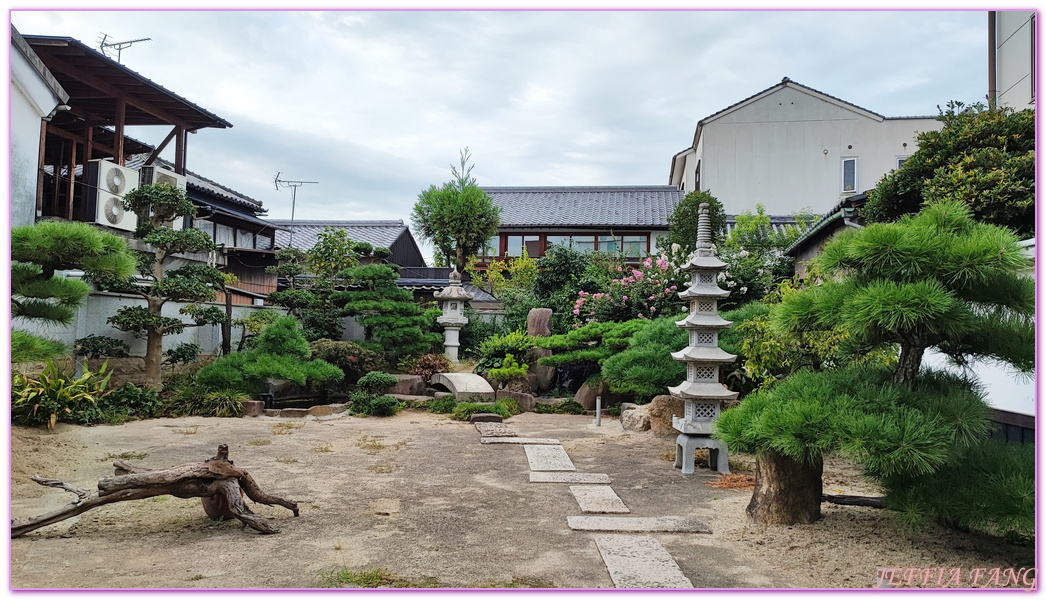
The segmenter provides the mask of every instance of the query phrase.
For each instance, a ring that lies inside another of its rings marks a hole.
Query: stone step
[[[518,436],[516,432],[509,428],[509,426],[502,423],[478,422],[474,425],[480,433],[482,437],[494,438],[495,437],[513,437]]]
[[[590,514],[630,513],[629,509],[611,487],[606,485],[588,485],[584,486],[570,486],[569,490],[574,496],[582,512]]]
[[[575,467],[566,452],[562,445],[524,445],[525,450],[531,471],[574,471]]]
[[[702,522],[695,518],[674,516],[660,517],[615,517],[593,516],[568,516],[568,525],[570,529],[584,531],[635,532],[665,532],[688,533],[701,533],[712,534],[711,529]]]
[[[606,535],[594,537],[594,539],[616,588],[694,588],[693,584],[684,574],[676,562],[660,543],[650,536],[634,535]]]
[[[472,423],[486,422],[491,423],[500,423],[503,421],[503,417],[495,413],[473,413],[468,420]]]
[[[610,484],[611,480],[610,475],[599,473],[563,472],[530,472],[530,483],[565,483],[588,484]]]
[[[561,445],[561,440],[549,438],[534,438],[512,437],[481,437],[481,444],[510,444],[525,445],[529,444],[536,445]]]

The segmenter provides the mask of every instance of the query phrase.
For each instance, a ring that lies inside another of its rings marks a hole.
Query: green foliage
[[[232,327],[240,327],[242,330],[241,338],[237,350],[242,350],[246,347],[253,347],[254,336],[261,332],[262,329],[272,323],[282,315],[275,310],[267,308],[251,312],[247,317],[236,319],[232,322]]]
[[[130,349],[129,345],[112,337],[95,335],[93,334],[82,338],[76,339],[74,347],[74,355],[89,358],[106,358],[113,357],[120,358],[128,356]]]
[[[699,218],[699,208],[701,204],[706,203],[710,204],[710,221],[714,244],[720,245],[727,231],[727,216],[722,204],[708,191],[696,191],[689,193],[679,202],[668,218],[669,229],[665,244],[659,244],[667,248],[676,243],[685,255],[689,255],[695,251]]]
[[[36,361],[56,360],[68,354],[68,350],[63,343],[37,336],[21,330],[13,329],[11,333],[11,360],[12,364]]]
[[[389,248],[381,247],[375,247],[373,250],[373,256],[379,259],[385,259],[391,256],[392,252]]]
[[[281,317],[274,321],[260,332],[255,341],[254,350],[264,354],[283,355],[304,359],[310,358],[310,348],[296,320],[290,317]]]
[[[460,353],[464,356],[476,356],[480,345],[490,337],[504,335],[509,332],[505,325],[506,320],[495,315],[492,319],[487,316],[482,316],[467,304],[464,313],[469,322],[461,329],[459,339],[460,345]]]
[[[156,391],[145,387],[140,387],[130,383],[125,383],[122,387],[118,388],[99,402],[99,406],[104,409],[108,408],[115,411],[126,412],[127,417],[151,418],[160,416],[164,408],[164,402]]]
[[[1034,236],[1035,194],[1035,116],[1032,108],[1016,112],[1009,108],[988,109],[980,103],[968,106],[960,102],[949,102],[938,118],[943,124],[942,130],[917,133],[918,148],[899,169],[885,175],[870,194],[863,212],[871,222],[895,221],[905,214],[917,213],[925,205],[945,200],[953,200],[968,206],[975,220],[1010,228],[1021,238]]]
[[[602,379],[607,382],[611,391],[617,393],[635,393],[639,402],[648,401],[655,396],[667,393],[667,386],[680,384],[686,378],[686,364],[672,359],[671,353],[679,351],[688,345],[688,332],[676,326],[673,319],[663,318],[648,322],[631,337],[626,349],[605,359],[601,368]]]
[[[371,264],[344,271],[339,274],[348,278],[357,288],[332,294],[331,299],[334,305],[344,307],[345,314],[356,317],[359,324],[365,328],[365,340],[379,342],[387,354],[395,359],[429,352],[442,343],[442,335],[428,330],[429,323],[421,307],[413,301],[412,292],[397,286],[396,280],[400,277],[392,266],[378,264]]]
[[[199,344],[193,343],[182,343],[175,347],[165,352],[166,357],[164,364],[188,364],[194,362],[198,357],[200,350]]]
[[[57,422],[76,422],[80,412],[93,407],[109,392],[105,390],[112,373],[106,373],[107,365],[103,364],[97,372],[92,372],[86,369],[81,377],[75,379],[62,373],[55,363],[49,361],[41,373],[26,375],[16,373],[12,375],[12,423],[19,425],[46,425],[48,429],[53,429]]]
[[[430,412],[437,413],[451,413],[454,409],[457,403],[455,398],[452,394],[441,398],[435,399],[429,402],[428,408]]]
[[[522,328],[503,335],[493,335],[482,342],[476,350],[477,363],[476,372],[481,372],[501,366],[506,356],[511,355],[523,358],[531,355],[531,351],[536,345],[538,338],[528,335]]]
[[[333,278],[339,272],[356,267],[359,263],[358,254],[365,254],[357,251],[357,247],[364,248],[370,253],[370,245],[364,242],[356,243],[350,241],[347,230],[328,227],[317,236],[317,243],[306,252],[307,258],[307,266],[311,273],[324,278]]]
[[[351,245],[352,251],[361,256],[369,256],[374,252],[374,247],[370,243],[366,242],[357,242]]]
[[[576,322],[609,321],[623,322],[633,319],[652,319],[658,316],[679,314],[682,304],[677,292],[676,274],[672,269],[667,259],[647,257],[639,265],[618,265],[609,285],[605,285],[600,292],[591,293],[579,291],[571,312],[575,317]]]
[[[196,215],[196,207],[186,196],[183,190],[165,183],[154,184],[142,186],[130,191],[124,195],[122,202],[125,209],[135,213],[139,216],[140,229],[147,225],[149,230],[163,228],[164,223],[179,217]],[[136,237],[141,237],[136,231]]]
[[[247,394],[230,389],[210,391],[194,386],[179,389],[173,394],[166,410],[170,416],[240,417],[243,413],[243,402],[252,399]]]
[[[623,323],[605,322],[594,322],[575,329],[566,334],[541,338],[536,342],[539,347],[555,350],[553,355],[539,359],[539,364],[545,366],[559,366],[590,363],[601,364],[604,360],[628,347],[630,337],[651,322],[645,319],[634,319]]]
[[[491,413],[500,415],[503,419],[508,418],[519,412],[515,402],[510,399],[502,399],[490,404],[463,402],[456,405],[451,414],[451,419],[468,421],[473,414],[480,413]]]
[[[357,383],[357,388],[372,395],[376,395],[393,386],[397,385],[398,379],[393,375],[378,371],[372,371],[363,376]]]
[[[442,373],[450,371],[451,367],[450,361],[442,354],[425,354],[415,358],[409,358],[402,361],[398,366],[401,371],[410,374],[420,376],[426,383],[430,383],[433,375],[437,373]]]
[[[527,375],[528,369],[528,364],[521,365],[517,362],[512,354],[507,354],[504,359],[500,367],[490,369],[488,375],[490,379],[500,384],[504,384],[510,381],[523,378]]]
[[[416,233],[429,242],[446,258],[448,263],[453,262],[461,273],[468,263],[467,259],[481,250],[488,239],[497,234],[500,210],[491,199],[468,175],[473,166],[465,166],[469,159],[469,153],[467,148],[461,152],[461,173],[452,168],[452,173],[459,173],[454,182],[445,183],[442,187],[432,186],[420,194],[412,213],[412,221]]]
[[[392,396],[384,395],[377,396],[366,393],[356,393],[351,396],[352,400],[351,409],[354,413],[359,415],[382,416],[393,416],[403,409],[403,404],[398,400]]]
[[[556,414],[568,414],[581,415],[587,413],[586,409],[580,404],[574,400],[568,399],[555,404],[540,403],[536,403],[535,408],[535,413]]]
[[[320,359],[341,369],[346,383],[354,383],[366,373],[382,369],[383,361],[381,355],[354,342],[333,341],[328,339],[321,339],[310,343],[311,357]]]

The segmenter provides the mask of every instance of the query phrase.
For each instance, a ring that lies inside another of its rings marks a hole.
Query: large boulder
[[[648,431],[651,427],[651,419],[648,412],[650,408],[647,406],[632,408],[628,410],[623,410],[620,416],[620,422],[623,429],[633,431]]]
[[[535,397],[531,393],[516,392],[502,389],[496,391],[496,400],[507,398],[514,400],[521,412],[534,412],[536,401]]]
[[[426,385],[423,378],[417,375],[401,374],[394,374],[398,381],[397,384],[386,389],[384,393],[391,395],[423,395],[426,389]]]
[[[684,403],[682,399],[669,395],[662,395],[654,397],[649,406],[649,413],[652,433],[664,436],[677,436],[680,432],[673,428],[672,420],[673,416],[682,417],[684,414]]]
[[[527,316],[527,334],[531,336],[542,337],[547,337],[551,335],[550,321],[551,322],[552,309],[546,308],[535,308],[530,310]]]
[[[547,357],[552,355],[552,350],[543,348],[536,348],[532,350],[532,359],[528,369],[528,378],[531,383],[532,389],[536,394],[551,389],[556,375],[556,367],[538,365],[539,358]]]
[[[580,404],[588,410],[595,410],[596,406],[596,396],[601,395],[601,406],[605,410],[609,407],[626,402],[630,402],[634,400],[634,395],[630,393],[628,394],[614,393],[610,392],[607,382],[601,382],[600,386],[596,389],[591,388],[588,384],[583,384],[579,389],[575,396],[574,400]]]

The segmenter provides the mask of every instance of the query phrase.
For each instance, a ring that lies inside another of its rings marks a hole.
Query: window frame
[[[858,183],[859,179],[858,174],[858,156],[849,156],[847,157],[841,157],[841,169],[840,173],[841,177],[840,182],[840,194],[850,194],[857,193]],[[853,185],[852,189],[847,189],[846,174],[848,162],[853,162]]]

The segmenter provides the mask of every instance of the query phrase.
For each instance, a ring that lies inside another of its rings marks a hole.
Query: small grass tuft
[[[366,467],[368,471],[378,474],[385,474],[392,473],[396,468],[392,465],[373,465]]]
[[[138,460],[143,459],[148,456],[148,453],[137,453],[128,451],[118,454],[109,453],[100,461],[105,462],[116,459],[125,460]]]
[[[247,443],[247,445],[252,446],[257,446],[270,445],[272,442],[268,439],[259,439],[257,440],[253,440]]]
[[[270,428],[273,434],[278,435],[289,435],[295,430],[303,428],[306,425],[304,421],[286,421],[284,422],[271,424]]]
[[[299,462],[297,458],[283,458],[279,459],[276,459],[276,462],[284,464],[292,464],[297,463]]]
[[[195,425],[193,426],[187,426],[183,428],[179,428],[173,429],[173,432],[184,435],[194,435],[197,433],[199,426]]]
[[[328,453],[333,452],[332,446],[329,443],[319,446],[313,448],[312,451],[316,453]]]

